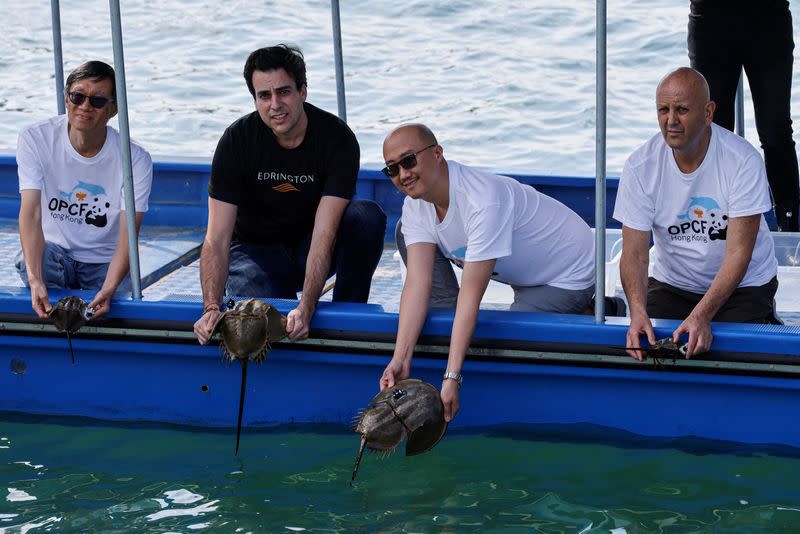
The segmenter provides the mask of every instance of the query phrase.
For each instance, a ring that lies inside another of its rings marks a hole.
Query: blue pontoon
[[[589,423],[649,436],[692,436],[749,443],[800,446],[800,430],[792,424],[795,405],[800,399],[800,326],[715,324],[712,351],[692,360],[636,361],[613,347],[624,344],[628,321],[625,317],[604,317],[599,307],[594,316],[563,315],[499,311],[500,300],[485,300],[464,369],[462,408],[453,424],[464,427],[517,423]],[[66,339],[31,313],[29,296],[10,263],[19,246],[16,224],[19,202],[14,156],[0,157],[0,246],[6,259],[0,266],[0,412],[86,416],[103,420],[150,421],[214,427],[233,427],[240,380],[238,369],[225,368],[217,346],[199,346],[191,330],[202,309],[197,261],[206,219],[208,163],[156,162],[150,207],[139,243],[142,299],[115,301],[110,316],[87,325],[73,339],[77,364],[70,364]],[[375,199],[388,214],[387,247],[375,278],[369,304],[320,303],[308,341],[276,344],[263,365],[250,367],[245,424],[270,425],[292,422],[346,423],[376,392],[379,378],[392,353],[401,284],[400,266],[394,255],[392,232],[403,200],[390,182],[374,169],[360,172],[357,197]],[[605,242],[606,230],[616,224],[610,218],[617,181],[605,178],[604,140],[598,144],[598,178],[514,176],[568,205],[598,230],[598,287],[612,295],[618,290],[613,281],[615,242]],[[429,314],[414,362],[413,375],[438,385],[447,357],[452,311],[435,310]],[[783,237],[776,249],[781,265],[781,283],[792,292],[797,278],[798,235]],[[678,325],[676,321],[655,320],[656,336],[667,338]],[[271,300],[285,314],[296,302]],[[598,72],[606,67],[599,51]],[[51,301],[65,294],[51,293]]]

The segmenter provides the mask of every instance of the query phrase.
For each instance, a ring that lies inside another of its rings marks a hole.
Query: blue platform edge
[[[465,360],[460,411],[452,426],[465,427],[550,423],[562,424],[587,423],[648,436],[683,438],[688,436],[745,443],[800,447],[800,428],[792,423],[800,397],[800,379],[784,376],[750,376],[704,372],[675,372],[644,363],[625,368],[583,367],[535,361],[495,360],[490,357]],[[73,339],[76,363],[72,365],[64,337],[19,335],[8,332],[0,336],[0,364],[7,370],[0,373],[0,419],[4,412],[88,417],[104,421],[147,421],[207,427],[235,427],[240,384],[239,365],[225,366],[217,346],[202,346],[189,342],[105,339],[79,333]],[[327,352],[314,345],[281,343],[272,348],[266,361],[249,369],[244,424],[248,427],[292,423],[333,423],[346,427],[377,391],[378,380],[390,359],[391,349],[364,351],[354,347]],[[599,344],[619,344],[627,327],[616,321],[597,326],[591,317],[481,311],[476,337],[501,334],[515,340],[560,341],[590,340]],[[321,303],[311,327],[391,334],[397,328],[397,316],[372,305]],[[119,301],[113,306],[112,317],[189,322],[188,329],[199,313],[199,304]],[[423,355],[414,359],[412,376],[440,385],[446,355]],[[447,335],[452,315],[436,310],[425,324],[424,334]],[[30,313],[26,295],[5,295],[0,298],[0,307],[10,312]],[[762,331],[760,349],[779,350],[780,332]],[[721,324],[715,342],[741,351],[753,346],[740,346]],[[273,302],[284,314],[297,303],[277,300]],[[659,324],[659,334],[667,334],[676,324]],[[13,372],[24,364],[24,372]]]
[[[492,310],[480,310],[474,336],[475,340],[488,339],[501,346],[503,341],[594,345],[600,348],[624,345],[629,322],[627,318],[608,317],[604,323],[596,323],[593,316]],[[796,326],[725,323],[712,323],[714,336],[712,347],[713,351],[800,356],[800,327]],[[381,305],[367,304],[320,302],[311,324],[312,329],[360,334],[372,334],[393,338],[397,331],[399,314],[384,311]],[[113,301],[109,318],[194,323],[201,313],[201,302],[138,301],[117,299]],[[32,315],[29,293],[25,289],[8,288],[0,292],[0,310],[12,314]],[[423,326],[422,335],[449,337],[452,329],[453,310],[431,309]],[[681,321],[657,319],[653,321],[656,338],[670,337]],[[297,305],[297,300],[267,299],[285,315]],[[69,293],[54,290],[50,296],[53,302]],[[89,292],[77,292],[86,301],[94,296]]]

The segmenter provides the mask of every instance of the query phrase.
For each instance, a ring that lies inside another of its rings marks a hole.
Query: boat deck
[[[204,229],[193,229],[144,226],[140,238],[140,260],[144,301],[201,302],[201,295],[199,280],[199,253],[204,234]],[[368,303],[381,305],[385,311],[396,313],[399,309],[400,298],[403,282],[402,266],[394,244],[387,243],[374,276]],[[800,272],[800,267],[782,266],[779,275],[781,286],[777,300],[779,315],[787,325],[800,325]],[[6,220],[0,223],[0,255],[8,259],[0,264],[0,288],[22,289],[23,284],[15,270],[13,261],[19,250],[18,229],[12,221]],[[509,286],[492,281],[481,305],[482,309],[502,310],[507,309],[514,296]],[[625,298],[618,280],[618,265],[613,258],[619,251],[616,235],[611,232],[607,249],[607,293]],[[330,301],[333,293],[328,291],[321,300]],[[779,254],[786,256],[785,247],[778,247]]]
[[[199,250],[204,234],[203,230],[145,227],[140,236],[140,259],[144,300],[155,301],[201,302],[201,295],[199,280]],[[403,279],[396,249],[393,244],[387,244],[373,279],[369,302],[380,305],[388,312],[398,312]],[[22,288],[23,284],[16,271],[12,259],[16,257],[20,246],[16,227],[9,225],[0,226],[0,256],[10,259],[0,263],[0,288]],[[504,285],[493,283],[482,305],[484,309],[507,309],[512,293]],[[329,291],[320,300],[330,301],[333,293]]]

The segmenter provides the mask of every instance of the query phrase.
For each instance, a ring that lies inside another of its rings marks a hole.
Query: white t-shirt
[[[105,144],[98,154],[90,158],[82,157],[69,142],[66,115],[60,115],[25,128],[20,132],[16,155],[18,166],[19,190],[41,190],[42,227],[45,239],[66,248],[75,260],[88,263],[109,263],[118,241],[120,212],[125,210],[119,133],[108,125]],[[152,180],[152,161],[150,156],[140,145],[131,142],[131,152],[136,212],[147,212]]]
[[[710,287],[722,264],[726,246],[728,219],[764,213],[772,208],[764,164],[759,153],[744,139],[713,123],[712,134],[707,153],[699,168],[690,174],[680,172],[670,148],[659,133],[632,154],[626,162],[620,180],[613,217],[624,225],[635,230],[653,232],[654,249],[653,277],[660,281],[694,293],[705,293]],[[772,237],[762,215],[750,265],[739,287],[765,285],[777,274],[777,265]]]
[[[594,238],[591,229],[577,214],[559,202],[516,180],[467,167],[453,161],[448,161],[449,179],[449,207],[443,221],[439,222],[433,204],[420,199],[405,198],[402,215],[402,230],[407,246],[421,242],[436,244],[445,256],[460,266],[467,262],[497,259],[492,279],[518,286],[532,286],[549,285],[563,289],[582,290],[594,284]]]

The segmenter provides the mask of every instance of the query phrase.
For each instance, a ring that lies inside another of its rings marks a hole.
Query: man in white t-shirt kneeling
[[[677,343],[681,334],[688,334],[687,357],[709,350],[712,342],[710,321],[761,323],[776,323],[774,299],[778,284],[773,241],[762,214],[772,209],[763,159],[747,141],[712,122],[715,103],[709,99],[709,87],[701,74],[690,68],[680,68],[670,73],[659,83],[656,94],[656,107],[661,133],[654,136],[627,159],[621,177],[613,216],[623,224],[623,248],[620,269],[631,317],[627,338],[627,347],[640,347],[640,335],[646,335],[651,346],[656,341],[650,317],[677,319],[684,321],[672,334]],[[653,275],[648,279],[649,253],[651,231],[654,245]],[[628,353],[638,359],[643,359],[641,350]]]
[[[108,312],[115,290],[129,288],[129,261],[119,133],[108,122],[117,112],[115,97],[115,75],[112,67],[100,61],[90,61],[78,67],[68,76],[64,93],[66,113],[32,125],[21,130],[16,154],[21,198],[19,226],[22,249],[16,259],[16,268],[25,285],[30,287],[32,307],[39,317],[46,318],[52,306],[48,298],[48,288],[82,289],[98,291],[89,305],[96,318]],[[137,233],[147,208],[152,179],[152,162],[149,154],[137,144],[131,142]]]
[[[382,390],[409,376],[413,352],[426,317],[433,284],[451,295],[440,295],[439,304],[449,305],[457,300],[448,361],[441,392],[447,422],[454,417],[458,409],[462,365],[475,327],[479,305],[490,279],[511,285],[515,296],[511,309],[565,313],[583,313],[590,304],[594,291],[594,238],[591,229],[577,214],[559,202],[514,179],[477,170],[446,159],[433,133],[423,124],[409,124],[395,129],[384,141],[383,150],[386,166],[383,171],[400,191],[407,195],[403,207],[399,248],[406,247],[407,276],[401,296],[399,326],[394,354],[380,381]],[[440,254],[463,269],[460,290],[448,262],[443,261],[435,268],[435,258]],[[439,278],[454,277],[448,284]]]

